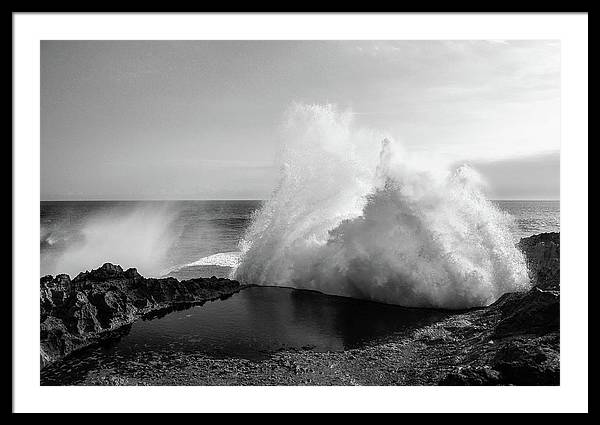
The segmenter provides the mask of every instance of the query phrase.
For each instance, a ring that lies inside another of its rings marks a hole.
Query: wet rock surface
[[[543,289],[548,289],[559,290],[560,286],[560,234],[555,231],[550,233],[544,233],[521,239],[517,246],[523,251],[526,256],[531,279],[533,284]]]
[[[559,385],[559,288],[559,233],[549,233],[522,239],[518,245],[526,255],[534,285],[529,292],[506,294],[487,308],[441,314],[438,321],[375,341],[361,347],[338,352],[315,352],[310,348],[280,351],[263,360],[255,361],[238,358],[215,358],[199,353],[163,352],[139,353],[134,361],[121,366],[117,359],[80,378],[64,380],[80,360],[56,363],[42,371],[42,385],[70,384],[83,385]],[[121,314],[129,318],[130,305],[136,306],[138,313],[149,306],[161,305],[167,309],[174,299],[193,297],[188,287],[196,288],[195,284],[178,282],[189,290],[174,290],[166,281],[160,284],[148,278],[143,286],[122,282],[127,291],[112,288],[113,272],[109,269],[71,281],[59,276],[51,280],[52,284],[42,296],[42,304],[52,302],[53,309],[67,308],[77,320],[64,321],[55,314],[47,314],[41,324],[55,331],[47,336],[47,346],[58,350],[77,345],[79,336],[75,331],[107,326],[119,326]],[[85,296],[94,300],[89,306],[77,292],[81,286]],[[225,282],[231,291],[243,289],[236,283]],[[116,274],[128,273],[131,280],[139,279],[137,272],[121,272]],[[56,334],[73,331],[71,338],[61,338]],[[60,292],[68,289],[71,295],[67,298]],[[101,291],[109,296],[89,295]],[[161,310],[155,306],[144,313]],[[210,286],[203,294],[207,294],[215,288]],[[111,315],[99,311],[118,312]],[[95,356],[93,349],[87,355]]]
[[[117,336],[126,327],[142,316],[164,314],[173,309],[224,297],[239,291],[244,287],[236,281],[221,278],[199,279],[180,281],[173,278],[156,279],[144,278],[133,268],[124,271],[120,266],[107,263],[98,269],[80,273],[72,281],[68,275],[47,276],[40,278],[40,336],[41,340],[40,359],[42,368],[69,354],[86,347]]]

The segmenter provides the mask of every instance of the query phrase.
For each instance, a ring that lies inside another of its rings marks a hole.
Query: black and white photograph
[[[15,281],[12,286],[29,285],[39,296],[39,317],[30,317],[39,332],[39,389],[45,392],[103,387],[107,393],[121,387],[238,387],[559,387],[570,379],[561,363],[565,342],[561,319],[570,312],[561,307],[561,286],[572,285],[561,271],[562,153],[574,141],[563,140],[565,42],[543,34],[526,37],[413,37],[197,38],[42,37],[39,42],[39,166],[38,220],[40,257],[31,258],[38,282]],[[587,271],[587,235],[584,256]]]

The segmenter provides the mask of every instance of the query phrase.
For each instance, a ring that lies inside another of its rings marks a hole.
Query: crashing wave
[[[332,106],[296,105],[290,112],[285,128],[285,144],[281,157],[281,178],[271,198],[258,212],[240,245],[242,256],[235,272],[236,279],[246,283],[290,286],[414,307],[464,308],[488,305],[505,292],[528,289],[529,283],[523,254],[514,246],[510,230],[512,219],[487,200],[481,191],[482,179],[466,165],[451,173],[444,167],[407,154],[390,138],[353,126],[351,113],[339,113]]]

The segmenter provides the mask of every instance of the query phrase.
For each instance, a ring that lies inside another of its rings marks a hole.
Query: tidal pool
[[[41,376],[42,385],[64,385],[75,384],[89,373],[114,369],[133,370],[155,355],[175,357],[179,354],[198,353],[217,358],[238,357],[256,361],[266,358],[279,350],[298,349],[320,351],[339,351],[356,347],[391,335],[410,331],[448,315],[440,311],[421,309],[412,309],[342,297],[325,295],[317,292],[277,287],[259,287],[248,288],[226,299],[211,302],[166,314],[162,317],[137,321],[120,337],[97,347],[86,349],[44,369]]]

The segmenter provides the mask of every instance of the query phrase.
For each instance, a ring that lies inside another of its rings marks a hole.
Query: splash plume
[[[281,178],[271,198],[257,213],[241,244],[242,258],[234,274],[239,281],[250,283],[290,286],[408,306],[423,307],[462,308],[488,305],[505,292],[528,289],[529,284],[524,258],[515,246],[510,233],[511,217],[498,209],[483,196],[481,178],[466,165],[450,173],[445,167],[405,153],[391,138],[354,126],[351,113],[337,111],[333,106],[295,105],[288,114],[284,130],[285,143],[281,155]]]

